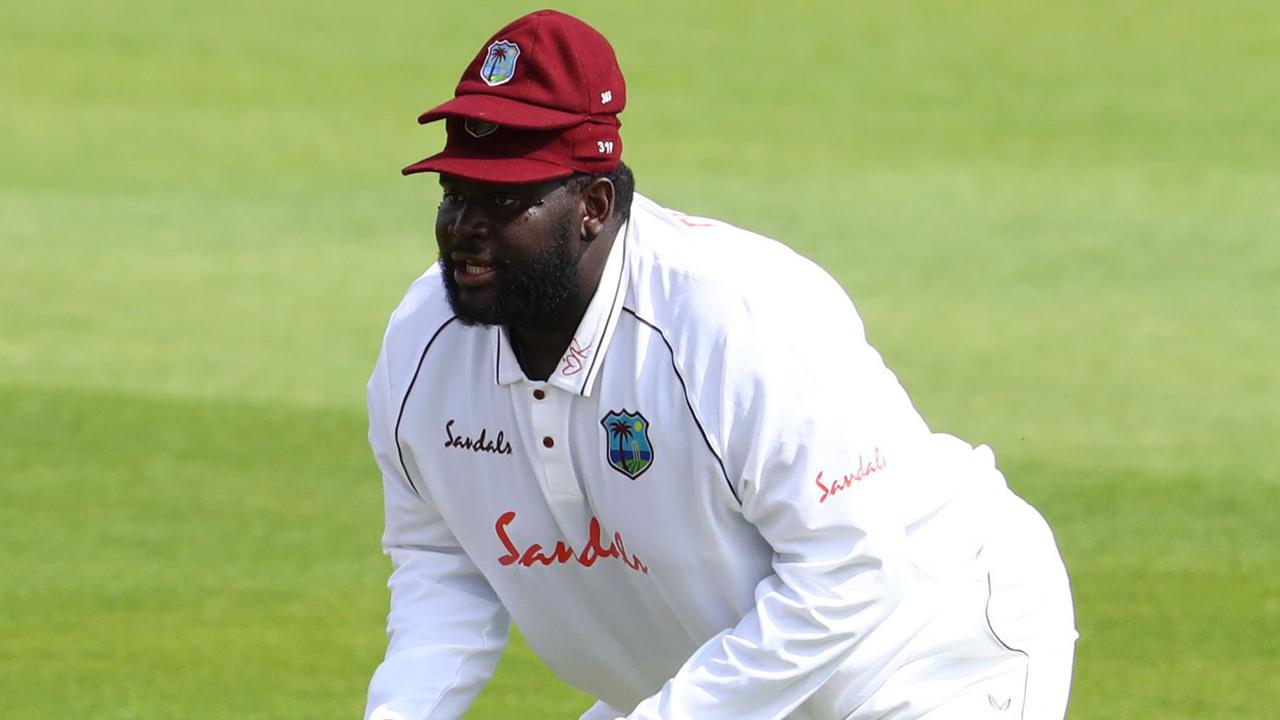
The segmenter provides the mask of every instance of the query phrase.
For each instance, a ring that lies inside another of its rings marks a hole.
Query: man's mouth
[[[471,287],[480,287],[491,281],[495,273],[493,265],[471,260],[464,260],[460,261],[454,260],[454,278],[460,286]]]

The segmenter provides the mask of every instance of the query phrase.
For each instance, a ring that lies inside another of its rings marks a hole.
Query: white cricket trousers
[[[921,633],[930,637],[922,651],[871,695],[870,699],[841,720],[1065,720],[1077,636],[1068,577],[1051,530],[1038,511],[1006,490],[982,499],[990,512],[984,542],[972,566],[938,590],[948,601],[949,610]],[[579,720],[613,720],[626,715],[598,701]]]
[[[933,632],[947,639],[941,652],[927,652],[915,659],[916,671],[897,673],[846,720],[1063,720],[1066,713],[1077,636],[1068,577],[1051,530],[1039,512],[1013,493],[998,493],[990,502],[990,523],[969,579],[952,587],[947,594],[955,609]],[[949,626],[961,632],[954,634],[943,631]]]
[[[1010,495],[1011,521],[996,530],[982,549],[978,559],[988,578],[987,624],[995,640],[1014,655],[1008,670],[966,691],[922,716],[920,720],[1057,720],[1065,719],[1072,674],[1076,631],[1068,577],[1049,526],[1037,511],[1018,497]]]

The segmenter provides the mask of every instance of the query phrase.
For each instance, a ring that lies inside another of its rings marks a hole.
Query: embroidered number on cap
[[[614,150],[614,141],[597,141],[598,149],[599,153],[604,154],[612,154]]]

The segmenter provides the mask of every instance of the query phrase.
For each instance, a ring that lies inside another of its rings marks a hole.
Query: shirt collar
[[[610,250],[599,283],[570,344],[553,374],[548,379],[546,383],[583,396],[590,396],[621,313],[626,290],[627,239],[632,230],[629,218],[624,224]],[[501,386],[527,380],[512,349],[506,328],[494,328],[496,363],[495,379]]]

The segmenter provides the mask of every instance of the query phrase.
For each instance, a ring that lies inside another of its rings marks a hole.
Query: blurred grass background
[[[1073,576],[1081,634],[1071,718],[1273,718],[1280,703],[1280,545],[1273,516],[1280,498],[1280,100],[1280,5],[1259,0],[1042,3],[649,3],[561,3],[611,37],[629,81],[624,150],[642,191],[667,206],[727,220],[781,239],[826,265],[852,293],[877,344],[934,427],[994,447],[1012,484],[1051,519]],[[435,259],[430,227],[439,190],[429,178],[399,179],[397,169],[440,146],[441,129],[415,125],[415,114],[447,97],[466,62],[495,28],[538,5],[516,2],[406,4],[10,0],[0,11],[0,691],[6,718],[357,718],[368,676],[382,654],[386,563],[379,553],[380,487],[364,443],[363,388],[387,317],[410,280]],[[517,638],[471,718],[574,717],[589,701],[552,678]]]

